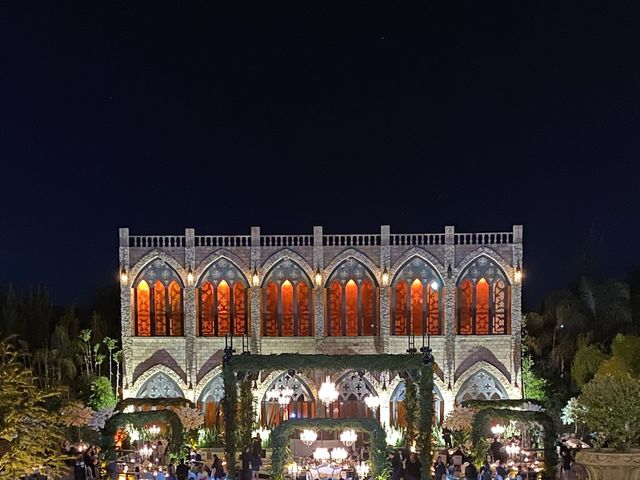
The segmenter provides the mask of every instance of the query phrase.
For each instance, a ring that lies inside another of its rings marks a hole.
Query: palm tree
[[[113,361],[113,351],[115,348],[117,344],[116,340],[110,337],[106,337],[102,340],[108,350],[109,362],[109,378],[112,383],[113,383],[112,365]]]

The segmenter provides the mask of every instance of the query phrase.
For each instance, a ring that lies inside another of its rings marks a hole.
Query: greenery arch
[[[238,407],[238,392],[237,383],[243,380],[248,373],[257,373],[262,370],[315,369],[353,370],[406,372],[417,381],[419,404],[418,434],[416,440],[417,448],[420,452],[420,461],[425,466],[422,470],[422,480],[429,480],[432,460],[433,388],[433,358],[429,348],[424,348],[423,355],[413,354],[399,355],[389,354],[340,355],[287,353],[270,355],[233,355],[232,348],[225,348],[222,371],[225,393],[222,403],[225,425],[225,450],[229,480],[235,480],[235,462],[237,457]],[[381,471],[382,479],[388,478],[388,472]]]
[[[131,424],[136,427],[141,428],[150,423],[155,423],[162,422],[169,425],[171,433],[169,437],[169,445],[172,451],[177,452],[182,448],[183,442],[183,426],[177,414],[171,410],[165,409],[161,410],[141,412],[119,413],[112,416],[105,424],[102,434],[103,448],[106,450],[113,450],[113,440],[118,428]]]
[[[370,418],[336,419],[330,418],[317,418],[313,419],[292,419],[283,422],[271,432],[271,439],[273,451],[272,456],[272,471],[271,478],[275,480],[284,480],[284,467],[290,457],[289,437],[293,429],[318,429],[332,431],[339,431],[350,428],[364,430],[370,433],[372,437],[370,455],[372,467],[372,477],[376,479],[389,477],[386,441],[386,434],[383,427],[377,420]]]
[[[507,408],[484,406],[486,403],[476,403],[470,402],[470,407],[479,408],[479,410],[475,415],[472,430],[472,438],[475,454],[475,461],[479,462],[483,459],[478,457],[484,452],[488,451],[488,445],[485,438],[490,434],[491,420],[499,420],[503,422],[514,421],[537,423],[543,427],[544,431],[544,454],[545,470],[550,476],[554,471],[557,461],[555,446],[556,431],[554,422],[550,416],[544,412],[539,411],[521,410],[515,410]],[[494,401],[499,405],[500,401]]]

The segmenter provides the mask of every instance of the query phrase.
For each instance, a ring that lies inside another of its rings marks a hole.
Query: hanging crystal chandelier
[[[360,462],[356,467],[356,471],[360,479],[366,478],[369,472],[369,466],[364,462]]]
[[[348,447],[352,446],[357,440],[357,435],[354,430],[350,429],[343,431],[340,435],[340,439],[343,444]]]
[[[277,389],[275,388],[269,391],[267,395],[269,399],[277,401],[280,406],[286,406],[290,402],[292,397],[294,393],[291,388],[286,387],[281,389]]]
[[[330,381],[329,376],[326,376],[326,380],[321,386],[318,392],[318,396],[321,401],[327,406],[338,399],[339,393],[336,389],[334,383]]]
[[[330,458],[330,454],[327,448],[321,447],[319,447],[314,450],[313,455],[314,459],[318,461],[324,461],[329,459]]]
[[[160,428],[156,425],[155,424],[148,428],[150,434],[153,436],[157,436],[160,432]]]
[[[317,439],[317,434],[314,430],[305,429],[300,435],[300,439],[305,445],[309,446],[313,444]]]
[[[341,447],[337,447],[332,449],[331,454],[331,459],[336,462],[341,462],[345,460],[348,456],[348,452],[343,448]]]

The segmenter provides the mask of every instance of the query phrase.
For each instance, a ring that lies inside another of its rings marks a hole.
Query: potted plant
[[[622,375],[598,375],[590,382],[583,387],[582,393],[578,398],[580,409],[580,419],[594,435],[594,448],[581,450],[575,460],[587,469],[591,480],[629,480],[640,478],[640,380],[626,373]]]

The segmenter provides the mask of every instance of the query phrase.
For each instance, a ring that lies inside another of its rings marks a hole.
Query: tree
[[[6,341],[0,341],[0,383],[2,390],[0,397],[0,437],[8,450],[0,458],[0,478],[15,479],[32,472],[34,468],[43,467],[52,478],[60,478],[65,472],[66,468],[64,464],[65,458],[60,452],[60,447],[64,437],[65,427],[59,422],[60,414],[50,406],[61,402],[64,392],[59,389],[44,390],[37,383],[32,371],[24,365],[25,354]]]
[[[91,383],[91,392],[88,405],[95,410],[101,410],[115,406],[117,400],[116,399],[111,383],[107,377],[96,377]]]
[[[113,352],[117,345],[117,341],[110,337],[105,337],[103,340],[108,352],[109,364],[109,378],[112,383],[113,381]]]
[[[601,364],[605,360],[605,356],[601,349],[594,345],[585,345],[583,344],[577,351],[572,364],[572,377],[580,389],[587,383],[592,380]]]
[[[547,398],[546,389],[547,381],[536,374],[533,370],[534,363],[529,355],[522,357],[522,372],[523,394],[525,399],[544,400]]]
[[[406,438],[407,446],[410,447],[414,445],[418,438],[419,408],[419,402],[417,396],[417,387],[415,382],[409,375],[405,380],[405,411],[407,427],[406,428]]]

